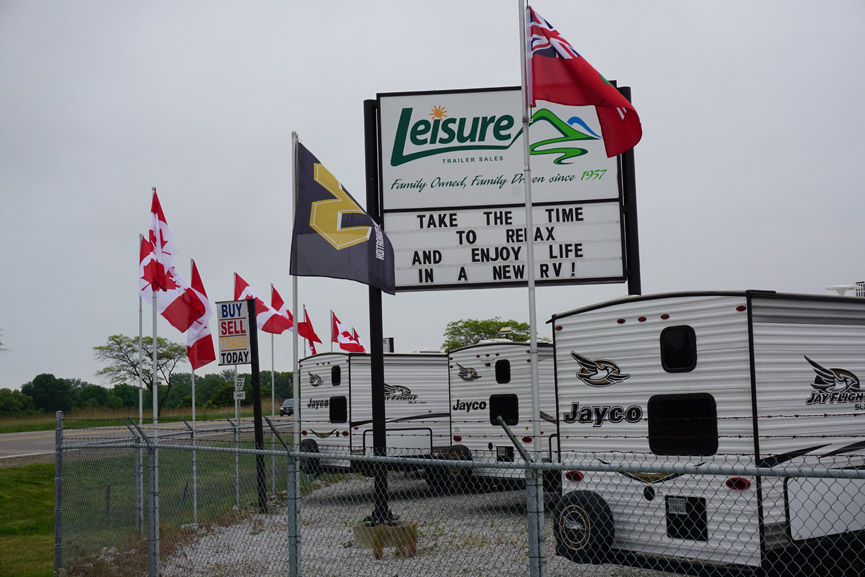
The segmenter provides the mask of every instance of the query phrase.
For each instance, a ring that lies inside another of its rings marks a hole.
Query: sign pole
[[[370,285],[368,290],[369,296],[371,385],[374,456],[386,456],[386,437],[384,389],[383,332],[381,289]],[[379,224],[381,219],[378,197],[378,178],[376,104],[375,100],[364,100],[366,199],[367,214]],[[390,523],[396,519],[389,509],[388,502],[388,486],[386,465],[379,463],[374,463],[374,510],[366,520],[374,524]]]
[[[255,447],[257,451],[263,450],[263,426],[260,381],[260,373],[255,299],[247,299],[247,303],[249,319],[249,331],[251,355],[251,364],[254,419],[254,427]],[[264,457],[260,452],[256,454],[256,463],[259,513],[267,513],[266,473],[265,468]]]

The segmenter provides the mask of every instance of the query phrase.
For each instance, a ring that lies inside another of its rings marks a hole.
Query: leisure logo
[[[509,149],[523,133],[512,114],[466,117],[449,116],[446,106],[436,104],[426,116],[419,112],[416,119],[414,107],[403,107],[399,117],[390,162],[391,166],[395,167],[424,158],[443,154],[470,151],[503,151]],[[530,126],[545,125],[544,133],[551,129],[559,135],[530,144],[530,155],[556,154],[553,163],[557,165],[570,164],[569,160],[589,153],[587,149],[567,144],[580,141],[598,141],[603,139],[581,117],[573,116],[565,122],[547,108],[541,108],[532,115]]]

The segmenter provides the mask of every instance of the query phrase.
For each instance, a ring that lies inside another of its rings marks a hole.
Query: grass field
[[[99,426],[123,426],[122,419],[129,418],[138,421],[138,410],[129,408],[117,409],[97,408],[99,409],[80,409],[64,414],[64,428],[87,428]],[[56,425],[55,415],[44,414],[35,416],[19,417],[3,417],[0,421],[0,434],[7,433],[47,430],[53,430]],[[233,408],[206,409],[196,408],[196,420],[222,419],[227,413],[232,418],[234,414]],[[161,421],[179,420],[181,416],[187,420],[191,420],[191,409],[167,409],[159,415]],[[269,399],[262,401],[262,413],[267,416],[271,415],[271,404]],[[241,407],[241,417],[253,417],[252,407]],[[145,422],[149,422],[153,411],[144,410],[144,416]],[[278,414],[278,407],[274,413]]]
[[[33,464],[21,467],[0,468],[0,561],[0,574],[21,577],[49,577],[53,575],[54,517],[54,465]]]
[[[64,454],[62,510],[62,565],[68,568],[79,563],[93,563],[87,570],[88,577],[139,575],[147,570],[147,521],[139,519],[136,507],[135,449],[95,449]],[[54,551],[55,466],[51,464],[33,464],[25,466],[0,468],[0,576],[47,577],[53,575]],[[232,524],[251,512],[257,503],[256,460],[255,455],[243,454],[239,460],[239,484],[235,484],[235,461],[232,453],[198,450],[196,454],[197,474],[197,520],[200,525]],[[191,481],[191,451],[163,449],[159,452],[160,552],[166,556],[189,537],[183,527],[194,521]],[[267,493],[286,490],[285,462],[277,457],[273,479],[270,457],[265,457]],[[106,550],[121,552],[111,563],[105,561]],[[143,492],[145,503],[148,495],[147,478],[145,473]],[[309,490],[307,478],[301,482],[301,491]]]

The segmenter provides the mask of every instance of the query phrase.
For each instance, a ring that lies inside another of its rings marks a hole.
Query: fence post
[[[158,577],[160,556],[159,549],[159,516],[158,467],[158,454],[155,443],[141,431],[140,432],[147,444],[149,497],[148,502],[148,577]]]
[[[537,468],[531,457],[517,440],[501,416],[497,417],[498,422],[520,454],[526,465],[526,485],[529,561],[530,577],[543,577],[546,572],[546,560],[544,554],[543,542],[544,510],[542,476],[541,471]]]
[[[63,482],[62,473],[62,463],[64,415],[62,411],[57,411],[55,415],[56,417],[55,442],[55,511],[54,554],[54,575],[57,576],[61,567],[62,555],[62,486]]]
[[[297,469],[297,459],[287,450],[287,513],[288,517],[287,522],[288,533],[289,565],[289,577],[298,577],[300,574],[300,539],[298,518],[299,493],[299,489]]]
[[[239,422],[237,423],[226,417],[226,419],[232,426],[234,430],[234,435],[235,477],[235,499],[237,508],[240,509],[240,498],[239,475],[239,458],[240,460],[239,445],[240,440],[239,433]]]

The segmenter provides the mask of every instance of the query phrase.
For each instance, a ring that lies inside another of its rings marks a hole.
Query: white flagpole
[[[275,348],[274,339],[275,335],[271,332],[271,417],[275,418]],[[275,455],[272,455],[271,464],[272,493],[276,495]],[[274,431],[271,431],[271,451],[274,451],[275,439]],[[271,305],[273,302],[273,294],[274,286],[271,282]]]
[[[533,246],[534,230],[532,207],[529,124],[530,116],[528,92],[529,86],[526,27],[528,15],[524,0],[519,0],[520,26],[521,97],[522,102],[524,145],[524,173],[528,285],[528,296],[530,335],[530,348],[532,415],[532,429],[534,461],[541,461],[539,380],[535,288],[535,270]],[[528,493],[530,517],[536,519],[536,524],[529,523],[530,574],[537,577],[543,577],[546,568],[541,540],[544,526],[544,512],[543,489],[541,472],[534,470],[532,475]]]
[[[196,442],[196,399],[195,368],[191,366],[191,412],[192,423],[191,440],[193,449],[192,454],[192,471],[193,493],[193,524],[197,527],[197,451],[195,450]],[[194,260],[190,258],[190,280],[194,275]]]
[[[138,377],[139,399],[139,426],[143,426],[143,380],[142,376],[143,354],[143,300],[139,293],[139,324],[138,347]],[[143,235],[139,233],[139,259],[140,257],[140,248],[143,241]]]
[[[334,332],[334,313],[332,309],[330,309],[330,335],[331,333],[330,342],[330,352],[333,352]]]

